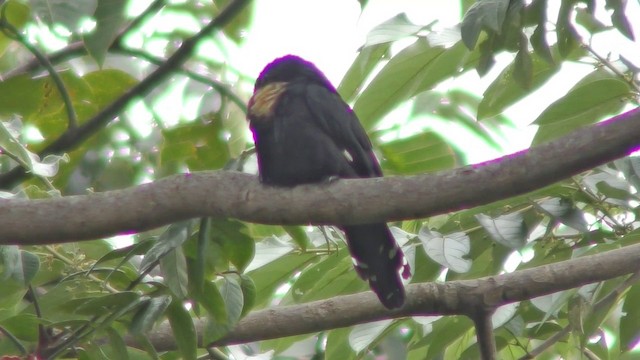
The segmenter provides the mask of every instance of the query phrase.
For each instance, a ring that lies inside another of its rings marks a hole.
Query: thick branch
[[[640,146],[640,110],[636,109],[603,123],[581,129],[549,143],[486,163],[429,175],[336,181],[332,184],[301,186],[291,189],[262,187],[255,176],[223,171],[179,175],[124,190],[43,200],[0,199],[0,244],[38,244],[87,240],[129,232],[139,232],[184,219],[204,216],[237,218],[243,220],[269,224],[336,223],[341,224],[419,218],[489,203],[538,189],[583,171],[623,156]]]
[[[472,280],[451,281],[444,283],[430,283],[412,284],[407,286],[407,301],[401,309],[391,311],[384,308],[372,292],[366,292],[298,305],[277,307],[251,313],[239,322],[237,326],[224,338],[213,344],[219,346],[243,343],[315,332],[360,324],[384,319],[432,315],[465,315],[473,317],[475,309],[485,308],[490,309],[495,307],[625,275],[640,270],[640,243],[607,252],[519,271],[512,273]],[[162,324],[150,338],[157,350],[162,351],[175,349],[174,338],[168,324]],[[201,335],[205,320],[196,320],[197,332]],[[129,343],[135,342],[129,338]]]

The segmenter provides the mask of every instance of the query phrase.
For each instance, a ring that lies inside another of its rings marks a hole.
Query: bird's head
[[[278,99],[291,84],[316,84],[324,86],[334,91],[335,90],[324,74],[312,63],[293,55],[287,55],[276,59],[267,65],[260,74],[255,84],[254,93],[248,104],[248,112],[249,118],[263,118],[268,117],[273,114]]]
[[[291,83],[300,81],[304,81],[312,83],[316,83],[333,88],[325,76],[314,64],[294,55],[288,55],[276,59],[267,65],[260,74],[255,85],[255,91],[265,86],[276,82]]]

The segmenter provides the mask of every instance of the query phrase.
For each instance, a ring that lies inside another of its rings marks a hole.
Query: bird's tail
[[[402,251],[397,244],[386,224],[380,223],[376,224],[354,225],[343,227],[351,255],[356,261],[355,267],[361,278],[368,281],[371,288],[385,307],[390,309],[397,308],[403,305],[405,297],[404,287],[400,275],[406,279],[410,276],[410,269]]]

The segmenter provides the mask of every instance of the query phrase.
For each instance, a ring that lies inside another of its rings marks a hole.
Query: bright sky
[[[265,1],[257,0],[253,26],[246,34],[246,42],[230,59],[236,68],[250,76],[257,76],[263,67],[276,57],[288,54],[295,54],[314,62],[336,86],[357,54],[357,50],[364,42],[367,34],[373,27],[404,11],[414,23],[424,25],[437,21],[436,28],[447,28],[459,23],[462,16],[458,1],[420,0],[371,0],[362,13],[358,1],[332,0],[320,1],[274,0]],[[562,76],[557,76],[531,96],[504,112],[518,124],[518,129],[507,131],[508,142],[503,150],[507,153],[518,151],[528,146],[534,134],[535,128],[527,127],[549,103],[565,94],[577,81],[595,68],[589,64],[567,64],[560,72]],[[451,82],[444,84],[442,91],[459,86],[480,96],[484,90],[506,64],[512,60],[512,55],[506,54],[499,58],[494,70],[481,79],[472,71]],[[614,37],[602,35],[594,39],[593,48],[601,48],[605,57],[613,44],[630,59],[640,59],[638,44],[627,41],[613,30]],[[468,146],[475,151],[468,153],[468,162],[480,162],[502,155],[477,139],[469,138]],[[463,129],[455,129],[445,122],[426,118],[431,127],[465,137]],[[640,18],[640,5],[635,2],[628,2],[629,19]],[[408,109],[400,108],[387,116],[399,118],[408,116]],[[609,18],[605,13],[602,18]]]
[[[449,28],[459,23],[462,16],[458,1],[422,0],[370,0],[362,13],[357,0],[302,1],[298,0],[254,0],[253,23],[246,33],[244,42],[237,48],[231,45],[222,56],[234,68],[251,77],[256,77],[266,64],[278,57],[288,54],[295,54],[314,62],[326,75],[337,86],[373,27],[403,12],[416,24],[425,25],[437,21],[435,29]],[[422,124],[441,133],[454,134],[464,148],[469,163],[481,162],[528,147],[536,128],[528,126],[550,103],[564,95],[579,80],[594,69],[592,62],[580,64],[570,63],[564,64],[558,75],[531,95],[505,111],[505,115],[517,124],[516,129],[505,129],[505,140],[503,151],[496,151],[461,127],[442,119],[426,117],[412,124]],[[451,89],[460,88],[480,96],[507,63],[513,60],[513,54],[503,54],[498,57],[492,72],[480,78],[473,70],[441,85],[436,90],[445,92]],[[627,59],[640,59],[639,44],[629,41],[614,30],[594,37],[592,47],[604,57],[617,58],[617,53],[608,54],[612,49],[624,54]],[[408,118],[410,108],[407,104],[387,115],[385,122]],[[184,27],[190,22],[177,20],[167,24],[166,19],[158,19],[161,23],[148,26],[148,31],[154,31],[160,26]],[[628,19],[640,19],[640,3],[630,1],[627,6]],[[167,106],[166,118],[179,119],[182,106]],[[597,2],[600,6],[597,15],[605,22],[609,21],[602,2]],[[155,48],[161,54],[165,51],[166,42],[160,41]],[[417,130],[404,125],[402,129],[405,134]],[[218,51],[215,46],[200,49],[205,52]],[[171,99],[181,98],[167,94],[166,103]],[[549,2],[550,6],[557,6],[560,2]],[[148,50],[154,50],[152,44],[147,43]],[[556,14],[558,9],[551,9],[550,14]],[[142,1],[136,5],[144,9]],[[394,46],[396,51],[402,47]],[[176,87],[178,93],[182,88]]]
[[[358,2],[354,0],[301,1],[296,0],[271,0],[267,1],[256,1],[253,28],[247,33],[246,40],[233,63],[249,74],[258,74],[265,65],[275,58],[287,54],[295,54],[314,62],[336,86],[357,54],[357,50],[364,43],[367,33],[375,26],[405,11],[411,20],[418,24],[428,24],[437,19],[442,26],[452,26],[459,22],[460,12],[457,1],[421,0],[370,0],[362,13]]]

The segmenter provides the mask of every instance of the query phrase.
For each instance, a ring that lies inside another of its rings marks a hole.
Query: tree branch
[[[394,310],[385,309],[371,291],[297,305],[283,306],[252,312],[240,321],[235,328],[222,339],[207,345],[222,346],[270,339],[316,332],[392,318],[435,315],[466,315],[473,318],[475,309],[496,307],[545,295],[564,290],[640,271],[640,243],[630,246],[580,258],[568,260],[506,274],[473,280],[452,281],[444,283],[429,283],[411,284],[407,286],[407,300],[402,308]],[[168,324],[163,322],[149,339],[158,351],[175,350],[175,340]],[[195,320],[198,335],[203,333],[205,319]],[[128,336],[127,342],[135,347],[135,340]]]
[[[493,360],[497,359],[497,351],[495,339],[493,331],[493,324],[492,319],[493,311],[486,311],[483,306],[481,310],[477,311],[472,317],[475,326],[476,332],[477,343],[479,347],[482,360]]]
[[[330,184],[301,186],[289,189],[262,186],[253,175],[222,171],[178,175],[128,189],[85,195],[42,200],[0,199],[0,244],[40,244],[78,241],[147,230],[181,220],[203,216],[230,217],[253,222],[273,224],[350,224],[380,221],[421,218],[489,203],[538,189],[586,170],[628,154],[640,145],[640,109],[636,109],[594,126],[583,128],[556,140],[528,150],[485,163],[434,174],[366,179],[340,180]]]

